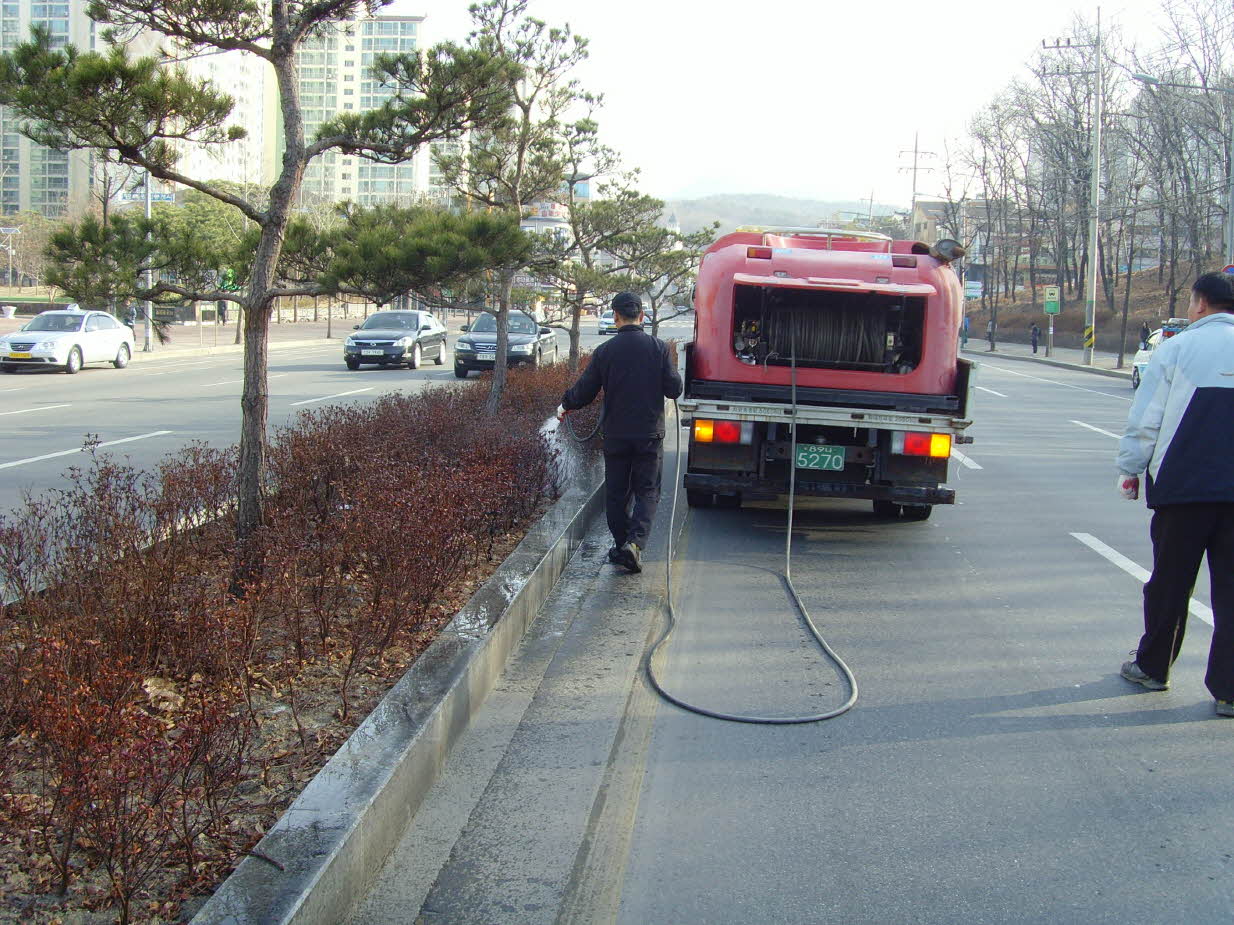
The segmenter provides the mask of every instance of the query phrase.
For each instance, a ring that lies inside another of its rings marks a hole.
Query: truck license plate
[[[845,446],[799,444],[796,449],[796,467],[803,469],[838,471],[843,470],[845,465]]]
[[[384,355],[385,350],[379,349],[362,349],[361,354],[365,356],[379,356]]]

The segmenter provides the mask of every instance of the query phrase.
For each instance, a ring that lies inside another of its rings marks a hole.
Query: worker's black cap
[[[643,308],[641,301],[635,293],[628,291],[623,291],[616,294],[613,298],[611,304],[613,311],[625,317],[636,318]]]

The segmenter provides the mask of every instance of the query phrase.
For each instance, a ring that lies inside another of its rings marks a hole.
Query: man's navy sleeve
[[[663,393],[666,398],[675,399],[681,395],[683,390],[683,382],[672,360],[671,352],[666,344],[662,351],[662,377]]]
[[[561,401],[561,406],[567,410],[576,410],[584,407],[591,403],[597,396],[603,384],[601,372],[600,350],[593,352],[592,358],[575,384],[565,392]]]

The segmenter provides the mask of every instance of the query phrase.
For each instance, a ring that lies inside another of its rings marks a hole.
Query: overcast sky
[[[1078,10],[1093,17],[1096,6],[1082,7],[1073,0],[958,3],[893,0],[837,3],[832,0],[620,0],[532,0],[529,13],[553,25],[567,23],[590,41],[590,58],[576,72],[586,88],[606,95],[599,121],[606,141],[622,152],[628,165],[641,167],[645,191],[664,198],[724,193],[771,193],[807,198],[860,200],[873,194],[877,202],[906,206],[911,196],[911,177],[897,168],[909,166],[915,131],[920,133],[920,149],[942,153],[944,141],[962,133],[967,120],[1023,67],[1043,40],[1066,34]],[[396,0],[387,12],[426,15],[426,40],[462,39],[470,29],[467,0]],[[1102,5],[1103,23],[1117,22],[1128,36],[1154,45],[1161,0],[1113,0]],[[936,192],[929,172],[919,175],[920,195]]]

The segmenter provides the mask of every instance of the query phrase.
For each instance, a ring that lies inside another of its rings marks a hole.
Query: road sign
[[[1056,286],[1045,286],[1044,309],[1045,313],[1051,315],[1059,314],[1061,310],[1060,297],[1060,287]]]
[[[0,235],[13,235],[21,232],[21,227],[0,227]]]
[[[1221,272],[1228,274],[1234,273],[1234,263],[1229,265],[1225,266]],[[0,229],[0,233],[4,230]]]

